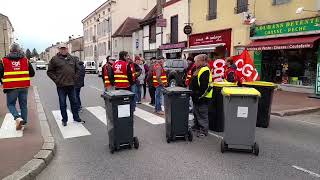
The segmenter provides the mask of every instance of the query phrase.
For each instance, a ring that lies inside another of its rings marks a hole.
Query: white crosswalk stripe
[[[135,110],[134,115],[152,124],[156,125],[160,124],[164,124],[165,123],[165,119],[163,118],[146,111],[142,109],[136,107],[136,112]]]
[[[13,117],[10,113],[7,113],[2,124],[0,131],[0,139],[15,138],[22,137],[23,135],[23,131],[21,130],[17,131],[16,128],[16,122]]]
[[[100,106],[96,106],[98,107],[87,107],[86,109],[90,112],[98,119],[107,126],[107,123],[106,112],[104,108]]]
[[[52,111],[53,115],[62,135],[64,138],[65,139],[78,137],[91,135],[91,133],[80,123],[74,122],[72,116],[72,112],[71,114],[70,110],[67,110],[68,118],[69,116],[68,124],[65,128],[62,124],[62,117],[59,109],[56,111]]]

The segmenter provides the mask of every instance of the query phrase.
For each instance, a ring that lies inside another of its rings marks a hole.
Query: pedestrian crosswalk
[[[52,113],[57,124],[63,137],[66,139],[71,138],[85,136],[91,135],[91,133],[82,125],[84,124],[78,123],[73,121],[72,114],[70,110],[67,110],[68,118],[69,116],[68,124],[67,126],[63,126],[62,123],[62,117],[60,111],[56,110],[57,111],[52,111]]]
[[[60,110],[54,110],[56,111],[52,111],[52,113],[60,131],[64,139],[74,138],[79,137],[92,135],[89,131],[85,126],[85,124],[81,124],[73,121],[72,118],[72,114],[70,110],[67,111],[69,119],[68,124],[66,127],[62,126],[61,119],[62,121],[61,113],[60,115]],[[136,107],[136,109],[134,113],[134,116],[138,118],[140,120],[146,121],[146,122],[151,124],[152,125],[160,125],[165,123],[165,118],[163,117],[158,116],[140,107]],[[107,121],[106,112],[105,108],[104,108],[100,106],[97,106],[93,107],[89,107],[85,108],[88,112],[95,116],[97,120],[101,122],[106,126],[107,126]],[[188,120],[193,119],[193,115],[190,115]]]
[[[7,113],[5,116],[5,117],[0,129],[0,139],[16,138],[24,136],[23,135],[23,131],[21,130],[17,131],[16,128],[16,122],[13,117],[10,113]]]

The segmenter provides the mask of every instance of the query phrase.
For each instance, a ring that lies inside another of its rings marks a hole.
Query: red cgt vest
[[[107,88],[111,87],[111,83],[108,75],[109,74],[108,71],[108,64],[105,65],[103,71],[104,69],[104,84],[106,88]]]
[[[30,87],[29,64],[27,58],[23,58],[19,60],[15,61],[12,61],[7,58],[3,58],[4,73],[3,82],[3,88],[6,89],[12,89],[25,88]]]
[[[185,82],[186,86],[189,86],[190,85],[190,81],[192,77],[192,71],[196,66],[194,63],[193,65],[188,71],[186,77],[186,81]]]
[[[158,81],[156,76],[156,72],[158,68],[161,68],[161,80],[166,86],[167,82],[167,78],[166,73],[162,66],[158,64],[155,64],[153,68],[153,85],[154,87],[158,87],[160,85]]]
[[[115,86],[116,88],[125,89],[130,87],[130,85],[127,74],[127,67],[128,63],[124,61],[120,60],[118,60],[113,64],[114,78],[115,82]]]

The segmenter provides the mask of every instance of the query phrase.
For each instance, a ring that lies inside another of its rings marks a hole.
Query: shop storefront
[[[231,29],[225,29],[227,30],[222,30],[203,33],[197,34],[193,34],[189,36],[189,48],[183,50],[183,54],[187,54],[193,56],[201,53],[205,53],[209,55],[210,58],[218,58],[230,56],[231,44]]]
[[[186,47],[186,42],[179,42],[181,43],[171,44],[167,44],[161,45],[159,49],[162,50],[163,56],[164,57],[167,59],[181,59],[182,57],[182,52]]]
[[[315,87],[318,92],[317,82],[319,81],[318,71],[319,54],[320,50],[319,46],[320,32],[320,17],[315,17],[313,18],[303,19],[257,26],[252,29],[251,38],[253,42],[247,46],[248,50],[254,51],[254,58],[256,67],[259,72],[261,80],[278,83],[282,89],[300,92],[306,92],[310,93],[314,92]]]

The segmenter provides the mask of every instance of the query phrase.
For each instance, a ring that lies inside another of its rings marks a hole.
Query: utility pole
[[[7,31],[7,28],[5,27],[5,23],[3,23],[2,32],[3,30],[3,41],[4,55],[5,57],[7,55],[6,48],[6,44],[5,31]]]

